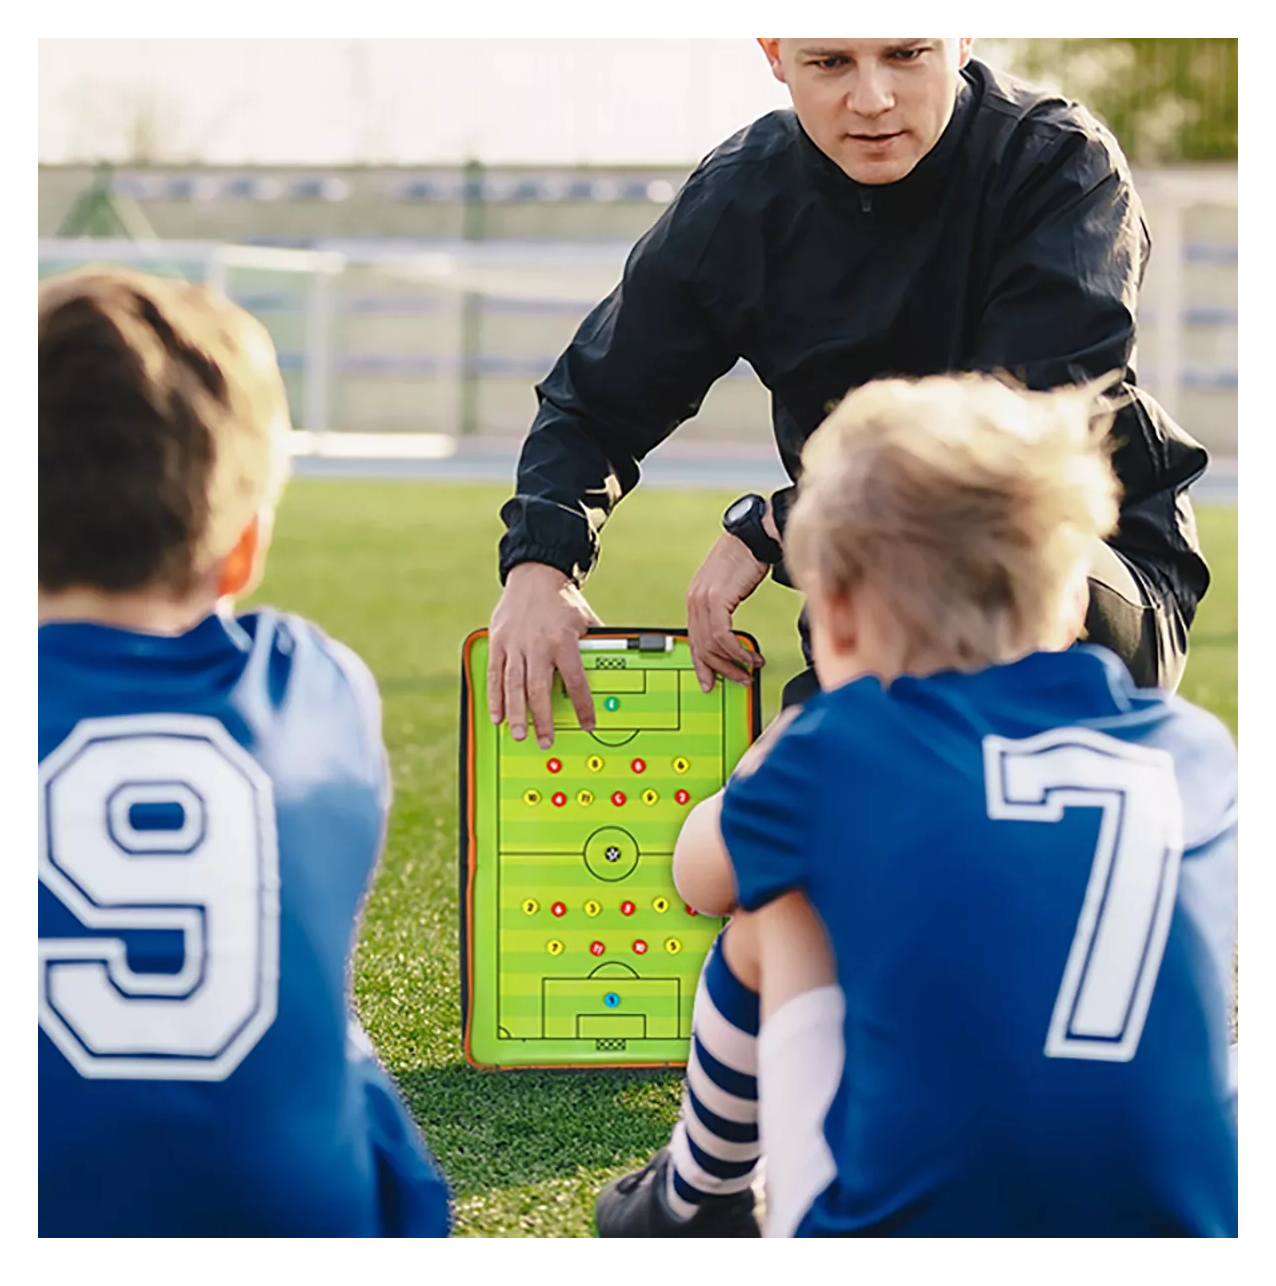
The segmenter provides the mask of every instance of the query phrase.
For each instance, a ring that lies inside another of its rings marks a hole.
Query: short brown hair
[[[963,375],[877,381],[853,391],[831,414],[804,447],[798,497],[784,533],[786,564],[805,589],[813,579],[832,592],[868,581],[918,648],[938,649],[959,670],[1005,662],[1038,646],[1043,632],[1057,623],[1088,564],[1094,539],[1108,536],[1116,524],[1118,488],[1104,435],[1112,416],[1096,399],[1109,380],[1042,393],[1030,392],[992,376]]]
[[[81,586],[117,593],[155,586],[180,595],[231,549],[255,513],[276,499],[283,477],[283,429],[287,428],[287,402],[272,343],[263,327],[243,310],[202,286],[114,268],[92,268],[44,280],[39,288],[39,585],[49,591]]]

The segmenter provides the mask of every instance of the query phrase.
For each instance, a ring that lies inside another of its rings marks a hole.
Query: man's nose
[[[866,68],[859,70],[847,95],[847,107],[854,114],[868,118],[880,116],[894,107],[894,98],[888,72],[874,68]]]

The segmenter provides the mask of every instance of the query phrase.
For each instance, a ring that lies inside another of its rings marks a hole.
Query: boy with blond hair
[[[604,1235],[758,1235],[750,1220],[758,1154],[766,1154],[767,1235],[1237,1235],[1237,1120],[1228,1046],[1235,916],[1236,756],[1229,733],[1211,716],[1171,695],[1139,688],[1110,651],[1075,641],[1085,618],[1087,547],[1116,523],[1118,491],[1094,412],[1095,386],[1027,394],[983,375],[875,382],[849,395],[805,446],[801,489],[787,528],[785,556],[807,598],[820,693],[784,716],[742,762],[725,790],[690,815],[675,850],[675,882],[694,909],[734,916],[705,966],[682,1117],[669,1150],[601,1194],[597,1219]]]
[[[285,472],[288,407],[268,333],[242,310],[203,288],[111,268],[50,278],[39,287],[39,1220],[41,1236],[440,1236],[449,1230],[448,1194],[426,1146],[352,1016],[346,986],[356,920],[383,842],[391,791],[375,682],[363,662],[307,621],[264,608],[235,617],[230,604],[258,581]]]

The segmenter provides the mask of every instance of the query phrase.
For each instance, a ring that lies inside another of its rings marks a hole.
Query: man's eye
[[[824,70],[830,70],[842,67],[846,65],[846,59],[840,56],[834,56],[818,60],[814,65]]]
[[[905,62],[909,62],[916,61],[926,50],[921,47],[892,51],[891,57],[896,61]]]

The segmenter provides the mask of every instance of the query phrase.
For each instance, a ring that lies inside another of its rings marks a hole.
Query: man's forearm
[[[577,416],[542,394],[541,407],[520,453],[515,494],[502,508],[501,517],[507,528],[499,547],[500,576],[503,583],[512,567],[522,562],[540,562],[555,567],[581,585],[597,560],[598,534],[617,502],[637,481],[637,463],[623,458],[619,466]]]
[[[525,563],[540,563],[556,568],[579,586],[584,582],[597,557],[597,539],[585,515],[541,498],[520,494],[508,500],[499,513],[508,530],[499,542],[499,578],[504,585],[513,567]]]

